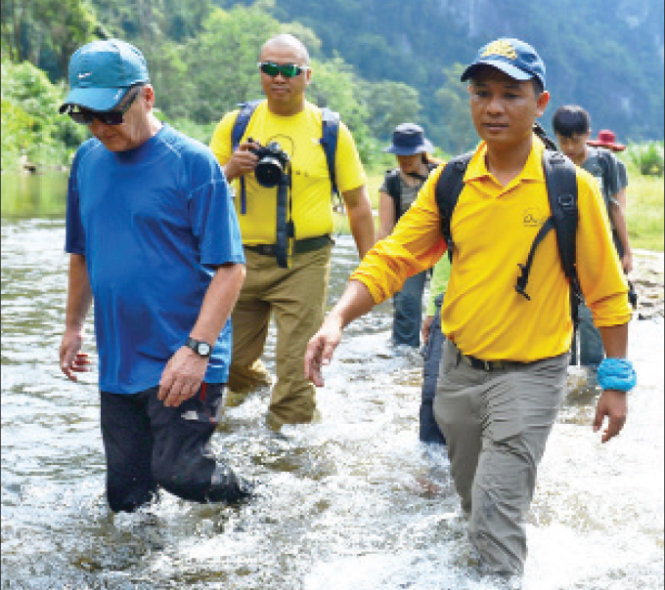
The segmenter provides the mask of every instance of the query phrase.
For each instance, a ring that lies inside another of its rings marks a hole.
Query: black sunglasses
[[[284,64],[277,64],[273,62],[259,62],[258,64],[260,71],[269,76],[274,77],[280,73],[285,78],[291,78],[299,75],[301,72],[309,70],[309,67],[290,63]]]
[[[119,125],[123,123],[124,116],[131,107],[140,93],[141,87],[138,87],[127,103],[118,110],[104,111],[100,112],[79,107],[76,111],[70,106],[68,114],[73,121],[79,124],[91,126],[95,119],[106,125]]]

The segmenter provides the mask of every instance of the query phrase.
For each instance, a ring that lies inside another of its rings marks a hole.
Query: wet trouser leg
[[[217,425],[224,388],[224,384],[204,384],[198,394],[177,407],[165,407],[157,397],[157,387],[132,395],[124,395],[101,392],[101,423],[107,463],[107,495],[112,511],[131,511],[151,500],[159,486],[184,499],[201,502],[236,501],[250,494],[248,484],[236,477],[229,467],[217,461],[211,452],[210,439]]]
[[[526,556],[525,516],[530,504],[535,486],[537,469],[564,393],[568,354],[502,370],[489,372],[472,368],[460,360],[455,346],[447,341],[444,345],[443,373],[439,381],[434,406],[435,416],[446,437],[453,478],[465,511],[470,512],[469,538],[491,571],[504,574],[521,574]]]
[[[232,315],[234,343],[229,388],[241,390],[270,381],[270,377],[260,361],[267,335],[271,314],[273,314],[277,330],[275,357],[277,379],[273,387],[269,411],[274,425],[285,423],[306,423],[312,420],[315,408],[315,386],[304,377],[303,360],[307,342],[320,326],[323,320],[330,269],[332,243],[315,250],[294,255],[290,268],[278,267],[276,258],[246,250],[246,278]]]
[[[392,335],[393,344],[402,344],[418,348],[420,344],[420,334],[422,315],[422,300],[427,272],[425,271],[408,278],[404,283],[401,290],[394,295],[393,299],[394,311]]]
[[[436,300],[436,308],[434,318],[430,326],[429,336],[423,350],[424,356],[423,379],[421,402],[419,413],[419,438],[422,442],[445,444],[445,439],[434,417],[433,406],[442,354],[442,348],[445,337],[441,330],[440,312],[442,296],[438,296]]]
[[[596,368],[602,361],[604,357],[604,349],[602,339],[599,330],[594,326],[590,309],[582,302],[578,308],[578,314],[579,320],[577,333],[579,341],[579,356],[581,365]]]
[[[277,378],[272,391],[269,412],[274,423],[307,423],[312,421],[316,406],[315,387],[304,375],[303,362],[307,342],[318,329],[323,321],[329,276],[332,244],[314,251],[295,255],[288,280],[276,284],[270,296],[277,330],[277,338],[275,352]]]
[[[271,285],[266,280],[265,265],[276,266],[272,258],[246,250],[246,278],[232,313],[233,337],[233,350],[228,384],[229,388],[237,392],[245,392],[257,386],[271,384],[272,380],[261,360],[268,332],[271,310],[270,303],[262,298]]]

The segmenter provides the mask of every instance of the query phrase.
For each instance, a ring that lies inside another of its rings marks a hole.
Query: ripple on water
[[[494,590],[506,586],[478,576],[445,454],[417,442],[422,360],[418,354],[402,354],[390,347],[391,305],[389,301],[349,327],[331,365],[325,371],[326,386],[317,392],[322,422],[306,426],[287,426],[277,435],[263,424],[270,396],[267,390],[253,392],[237,407],[227,407],[212,446],[232,466],[257,482],[257,494],[249,503],[236,507],[190,504],[163,492],[161,501],[134,514],[110,515],[104,496],[104,460],[98,422],[98,395],[92,374],[77,385],[62,378],[57,366],[57,348],[62,327],[67,259],[62,253],[63,221],[28,221],[2,224],[2,508],[2,588],[150,589],[167,588],[258,590],[441,590]],[[570,389],[541,466],[537,491],[527,525],[530,551],[524,579],[524,590],[658,589],[663,587],[663,320],[632,322],[630,347],[639,374],[638,388],[629,396],[630,414],[623,434],[606,446],[590,428],[596,392],[578,371],[570,371]],[[329,302],[338,296],[356,259],[349,237],[338,239]],[[267,366],[273,369],[275,330],[271,325],[266,353]]]

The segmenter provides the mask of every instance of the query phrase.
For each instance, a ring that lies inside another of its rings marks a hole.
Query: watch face
[[[207,356],[211,353],[211,349],[210,345],[204,342],[200,342],[198,345],[198,353],[202,356]]]

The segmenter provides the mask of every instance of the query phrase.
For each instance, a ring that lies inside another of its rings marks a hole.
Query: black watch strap
[[[206,342],[189,337],[184,345],[191,349],[195,352],[200,356],[206,358],[210,357],[212,350],[212,346]]]

